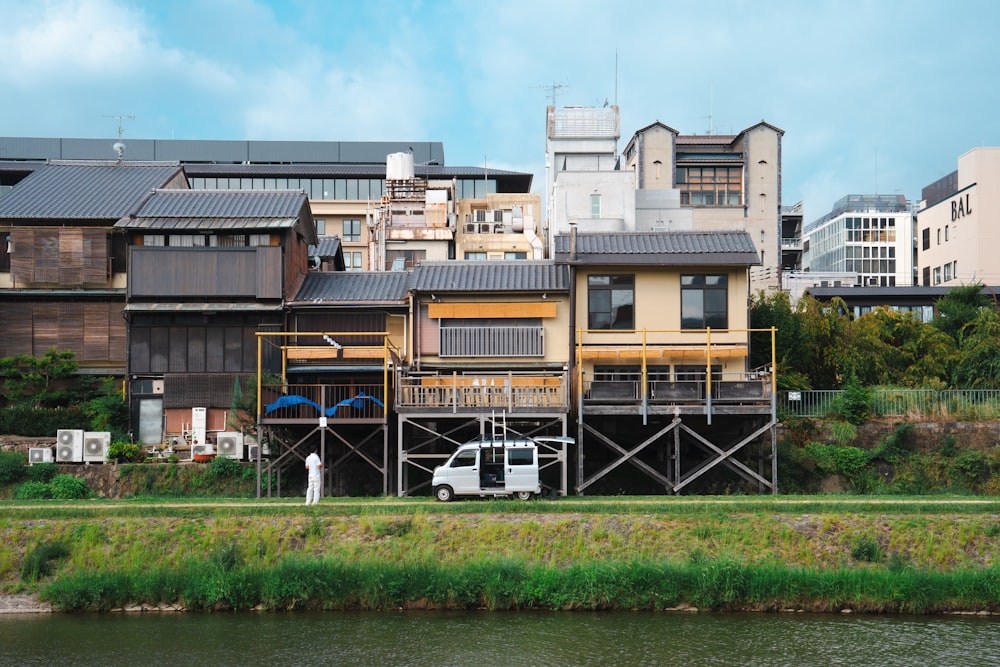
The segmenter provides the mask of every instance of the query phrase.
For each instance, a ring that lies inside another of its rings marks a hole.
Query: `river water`
[[[549,666],[782,665],[866,665],[891,666],[1000,665],[1000,620],[992,617],[906,617],[789,613],[771,614],[526,612],[476,613],[431,612],[355,613],[295,613],[188,614],[178,613],[54,615],[0,615],[0,665],[88,666],[147,665],[256,665],[473,666],[493,667],[542,665]]]

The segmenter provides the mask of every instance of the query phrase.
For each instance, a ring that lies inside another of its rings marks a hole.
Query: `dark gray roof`
[[[156,190],[135,214],[124,217],[115,224],[115,228],[155,230],[241,230],[284,229],[295,227],[301,221],[312,220],[306,196],[301,190]],[[308,242],[316,242],[315,234],[303,233]]]
[[[312,272],[308,274],[294,298],[289,301],[291,305],[306,306],[312,303],[319,305],[332,305],[341,304],[354,305],[405,304],[407,296],[410,273],[401,271],[370,272]]]
[[[569,290],[568,267],[544,260],[484,261],[450,260],[437,262],[421,262],[414,270],[411,284],[414,291],[423,292],[484,292],[513,291],[564,292]]]
[[[323,236],[318,237],[318,244],[308,246],[310,256],[317,256],[322,258],[333,257],[340,251],[341,243],[339,236]]]
[[[34,172],[24,178],[0,200],[0,220],[43,220],[47,219],[86,220],[117,219],[135,210],[141,199],[155,189],[166,185],[181,173],[181,167],[175,163],[95,162],[52,162],[38,167]]]
[[[374,165],[367,164],[357,165],[332,164],[195,164],[185,164],[185,171],[192,177],[225,175],[251,177],[299,176],[303,177],[312,176],[386,178],[386,164]],[[483,178],[484,174],[490,176],[517,176],[532,177],[530,173],[518,172],[473,166],[460,166],[414,165],[414,174],[416,178],[437,179],[449,179],[453,177]]]
[[[560,235],[555,238],[555,259],[562,262],[595,264],[700,265],[741,266],[760,265],[760,258],[749,234],[743,231],[668,231],[664,232],[576,233],[575,257],[570,256],[570,235]]]

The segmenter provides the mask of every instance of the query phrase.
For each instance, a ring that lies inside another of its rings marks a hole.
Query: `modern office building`
[[[997,220],[1000,215],[1000,147],[978,147],[958,157],[958,170],[923,188],[917,223],[918,265],[919,284],[926,286],[956,286],[976,282],[991,285],[1000,284],[1000,255],[996,250],[1000,237]]]
[[[914,217],[912,207],[903,195],[877,195],[847,195],[837,201],[830,212],[805,226],[803,233],[803,250],[802,269],[807,272],[836,273],[857,276],[857,283],[863,286],[909,286],[914,284]]]

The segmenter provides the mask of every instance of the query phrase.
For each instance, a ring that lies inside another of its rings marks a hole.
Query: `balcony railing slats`
[[[445,357],[544,357],[544,328],[539,326],[505,327],[488,327],[443,327],[439,330],[440,356]]]

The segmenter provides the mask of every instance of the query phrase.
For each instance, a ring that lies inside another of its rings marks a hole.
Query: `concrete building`
[[[636,174],[636,221],[638,230],[705,231],[744,230],[752,237],[762,263],[751,269],[751,289],[773,289],[779,287],[782,262],[781,142],[784,131],[763,121],[734,135],[684,135],[658,121],[637,131],[624,149],[624,168]]]
[[[803,234],[803,250],[802,269],[807,272],[838,273],[857,276],[857,283],[863,286],[909,286],[914,284],[914,218],[912,208],[903,194],[895,195],[847,195],[838,200],[829,213],[805,226]]]
[[[547,112],[546,157],[546,178],[547,208],[545,236],[548,248],[552,249],[555,236],[568,233],[575,224],[580,232],[623,232],[635,230],[635,177],[633,172],[620,169],[618,142],[620,135],[619,107],[549,107]]]
[[[986,284],[1000,284],[1000,256],[996,251],[1000,236],[1000,227],[996,222],[1000,214],[1000,147],[978,147],[958,157],[958,169],[924,188],[917,218],[917,250],[919,284],[926,286],[957,286],[974,282]]]

